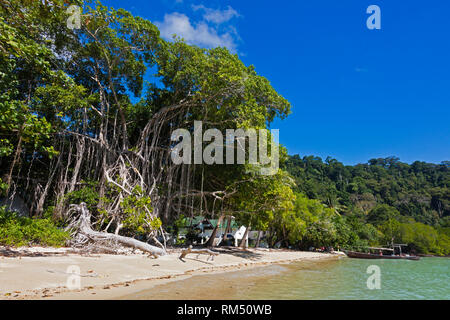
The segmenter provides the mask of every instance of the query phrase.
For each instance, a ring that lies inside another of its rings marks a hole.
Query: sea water
[[[256,284],[252,289],[248,298],[253,299],[261,299],[268,298],[269,292],[273,293],[273,299],[334,299],[342,300],[361,299],[366,300],[439,299],[450,299],[450,258],[424,258],[419,261],[399,260],[366,260],[345,258],[331,263],[315,265],[311,263],[295,263],[288,266],[288,272],[281,273],[277,276],[268,278],[265,282]],[[368,268],[373,265],[379,267],[379,289],[372,289],[367,280],[373,275],[368,272]]]
[[[304,261],[281,265],[274,265],[218,274],[212,274],[197,276],[184,280],[174,282],[156,287],[124,298],[139,299],[211,299],[264,300],[270,299],[297,300],[344,300],[361,299],[366,300],[441,299],[450,300],[450,258],[423,258],[419,261],[399,260],[367,260],[343,258],[337,260],[311,261]],[[374,275],[367,271],[372,265],[379,271],[379,289],[372,289],[368,282],[368,278]]]

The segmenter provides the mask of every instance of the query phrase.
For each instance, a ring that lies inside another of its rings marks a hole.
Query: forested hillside
[[[348,221],[352,220],[378,227],[378,231],[394,228],[393,234],[398,240],[412,241],[412,234],[418,234],[423,233],[423,237],[428,238],[428,245],[441,235],[449,235],[450,219],[450,162],[446,161],[440,164],[432,164],[417,161],[411,164],[404,163],[395,157],[372,159],[365,164],[347,166],[335,159],[329,157],[324,162],[320,157],[295,155],[289,157],[285,164],[285,169],[294,177],[296,184],[294,190],[304,194],[311,199],[317,199],[328,207],[334,209],[346,217]],[[388,226],[388,220],[394,221],[394,225]],[[404,235],[408,230],[409,236]]]

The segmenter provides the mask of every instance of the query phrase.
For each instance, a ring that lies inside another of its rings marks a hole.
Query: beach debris
[[[41,297],[43,298],[52,297],[53,295],[49,293],[51,293],[49,289],[44,289],[42,292],[42,293]]]
[[[184,262],[183,258],[184,259],[188,254],[197,254],[197,259],[201,254],[205,255],[208,255],[207,261],[209,261],[210,258],[212,262],[214,259],[214,257],[219,255],[219,253],[213,251],[208,249],[194,249],[192,248],[194,247],[190,246],[186,249],[182,250],[182,252],[179,258],[180,260]]]
[[[75,274],[76,275],[82,277],[96,277],[100,276],[96,273],[92,273],[94,272],[91,270],[92,272],[87,272],[91,274]],[[74,273],[64,272],[66,271],[60,271],[48,269],[46,271],[50,273],[57,273],[73,275]]]

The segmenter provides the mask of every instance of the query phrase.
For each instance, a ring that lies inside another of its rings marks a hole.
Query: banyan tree
[[[60,219],[80,222],[81,213],[88,215],[93,229],[106,233],[129,235],[134,229],[139,231],[160,246],[164,246],[164,223],[172,221],[182,214],[189,216],[201,213],[205,215],[223,215],[246,210],[235,201],[243,198],[243,185],[258,179],[267,179],[252,172],[250,165],[202,164],[173,164],[171,152],[175,142],[171,138],[173,132],[181,127],[193,133],[194,121],[202,121],[204,129],[215,128],[223,132],[227,129],[265,128],[277,117],[285,117],[290,111],[290,104],[272,88],[268,80],[256,73],[253,66],[245,66],[238,56],[223,48],[205,49],[189,45],[179,38],[169,42],[160,38],[159,31],[155,25],[122,9],[117,10],[81,1],[75,1],[82,9],[80,29],[67,28],[67,4],[61,0],[34,1],[6,0],[0,3],[1,16],[0,25],[0,79],[2,118],[0,122],[2,182],[8,198],[20,194],[27,202],[33,215],[40,216],[51,214]],[[78,218],[74,219],[69,206],[80,204]]]

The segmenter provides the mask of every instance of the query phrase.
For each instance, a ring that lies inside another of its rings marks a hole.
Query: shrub
[[[5,207],[0,207],[0,244],[3,245],[13,246],[36,245],[50,246],[59,247],[64,245],[70,234],[60,229],[49,219],[36,219],[25,217],[19,217],[16,213],[7,211]]]

